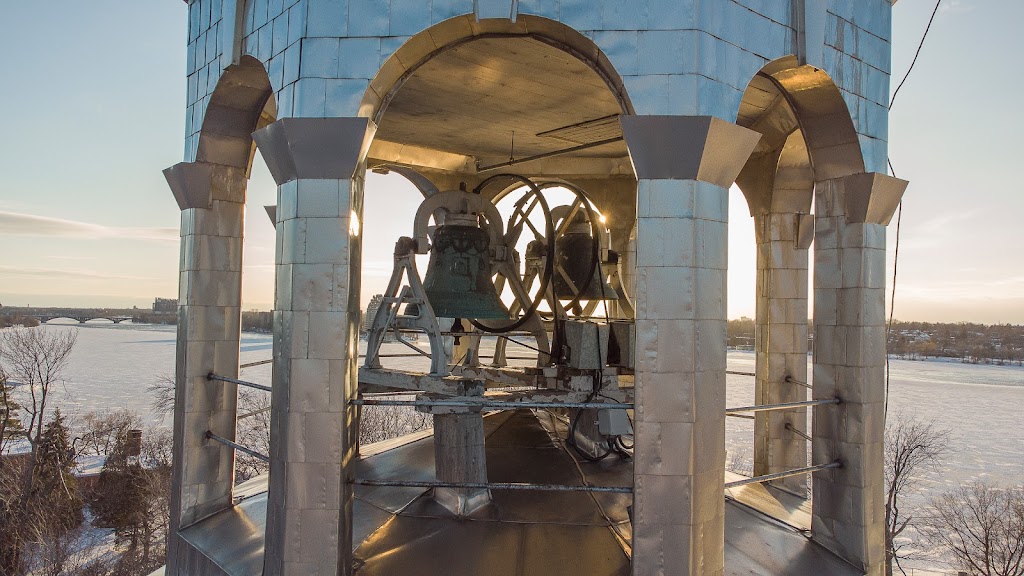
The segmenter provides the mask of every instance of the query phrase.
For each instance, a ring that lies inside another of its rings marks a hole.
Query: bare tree
[[[50,395],[61,380],[77,338],[77,331],[30,328],[14,328],[0,332],[0,362],[7,377],[17,383],[16,390],[21,400],[22,423],[26,426],[24,437],[30,446],[26,462],[16,471],[20,478],[13,484],[9,483],[0,498],[0,530],[3,534],[3,551],[0,555],[0,572],[18,573],[30,559],[24,555],[28,545],[44,541],[39,534],[64,535],[71,527],[68,523],[79,517],[78,494],[68,467],[73,461],[73,455],[58,411],[53,419],[49,419]],[[54,506],[54,498],[70,505],[61,507]],[[61,437],[54,442],[54,435]],[[78,509],[72,516],[71,509]]]
[[[932,501],[932,514],[922,527],[922,531],[931,543],[941,546],[951,551],[959,568],[973,575],[988,576],[1024,576],[1024,487],[1002,488],[979,482],[946,493]]]
[[[13,387],[8,382],[7,374],[0,365],[0,454],[4,454],[14,439],[24,434],[24,429],[18,416],[20,405],[13,399]],[[0,458],[0,468],[4,467],[3,462]]]
[[[238,401],[238,417],[236,427],[236,441],[241,444],[259,453],[270,454],[270,394],[264,391],[240,389]],[[269,472],[269,466],[266,462],[238,450],[236,454],[236,481],[240,482]]]
[[[412,408],[404,407],[380,406],[365,406],[361,408],[359,437],[361,445],[387,440],[431,428],[433,423],[432,415],[418,412]]]
[[[30,454],[24,480],[26,494],[33,478],[39,443],[47,417],[47,410],[52,389],[61,379],[77,339],[77,330],[46,330],[38,328],[14,328],[0,333],[0,359],[9,377],[19,382],[19,390],[28,398],[22,409],[27,417],[26,438],[30,446]]]
[[[151,412],[156,415],[162,420],[168,415],[172,413],[174,409],[176,389],[175,377],[172,375],[159,376],[158,379],[147,387],[147,391],[153,399],[151,403]]]
[[[97,412],[90,412],[81,418],[81,423],[77,426],[79,435],[76,439],[75,447],[78,454],[84,454],[102,456],[110,454],[120,439],[128,437],[130,429],[141,430],[143,426],[141,417],[135,412],[125,409],[118,410],[105,410]]]
[[[902,546],[897,540],[916,518],[901,508],[904,498],[916,490],[921,474],[936,466],[948,451],[950,430],[937,428],[934,423],[922,421],[909,414],[900,413],[890,420],[885,433],[885,476],[887,495],[885,507],[886,519],[886,575],[892,576],[894,562],[898,567],[899,561],[910,556],[901,550]]]

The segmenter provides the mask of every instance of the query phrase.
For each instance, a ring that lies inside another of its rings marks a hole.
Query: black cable
[[[923,46],[939,8],[942,0],[937,0],[926,27],[916,51],[913,59],[906,73],[894,92],[890,102],[889,109],[891,110],[897,95],[907,80],[917,61]]]
[[[890,304],[890,312],[886,332],[886,367],[885,388],[884,421],[887,417],[889,400],[890,378],[890,367],[888,347],[894,318],[894,311],[899,251],[902,210],[902,201],[898,204],[897,215],[897,221],[895,238],[893,275]],[[890,172],[895,178],[896,176],[891,161],[887,159]]]
[[[895,239],[893,279],[890,303],[890,313],[886,333],[886,367],[884,417],[883,422],[887,419],[889,399],[890,379],[890,367],[888,347],[894,316],[894,309],[898,263],[902,209],[902,199],[897,208],[897,222]],[[941,4],[942,0],[937,0],[921,38],[910,66],[891,97],[888,109],[892,110],[896,98],[900,90],[906,82],[914,68]],[[895,179],[896,175],[890,158],[887,159],[889,170]]]
[[[499,338],[505,339],[507,341],[537,352],[543,354],[549,354],[543,351],[538,348],[534,347],[513,339],[510,337],[503,335],[497,335],[498,339]]]

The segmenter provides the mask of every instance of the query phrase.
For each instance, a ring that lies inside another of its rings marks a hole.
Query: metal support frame
[[[841,468],[843,465],[841,461],[837,460],[827,464],[813,466],[795,469],[787,471],[748,478],[731,482],[725,483],[725,488],[728,489],[756,483],[762,483],[790,477],[805,474],[831,469]]]
[[[243,452],[260,460],[269,463],[270,459],[269,456],[255,451],[225,438],[215,434],[208,430],[205,434],[206,438],[228,446],[236,450]]]
[[[730,415],[745,412],[758,412],[784,410],[803,407],[837,404],[842,404],[841,398],[832,398],[830,399],[805,401],[797,402],[748,406],[739,407],[726,409],[726,415]]]
[[[220,381],[234,384],[259,390],[268,392],[273,391],[271,387],[251,382],[217,375],[211,372],[207,376],[207,381]]]
[[[567,492],[602,493],[633,494],[633,487],[611,486],[600,486],[584,485],[578,486],[554,484],[519,483],[496,483],[486,482],[482,483],[464,482],[420,481],[387,480],[367,479],[352,479],[352,484],[358,485],[380,487],[448,488],[482,489],[518,491],[544,491]]]

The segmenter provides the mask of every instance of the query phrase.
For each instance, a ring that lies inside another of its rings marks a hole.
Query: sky
[[[149,306],[155,297],[175,297],[177,290],[179,212],[160,171],[182,160],[186,84],[185,77],[186,5],[179,0],[48,0],[5,5],[5,32],[0,38],[5,73],[0,92],[0,109],[6,111],[0,157],[0,303],[7,306]],[[1024,20],[1024,4],[1018,0],[944,0],[912,76],[899,94],[890,117],[890,157],[898,177],[909,180],[901,224],[895,312],[896,319],[1024,324],[1024,184],[1012,174],[1021,161],[1024,118],[1016,101],[1024,89],[1020,69],[1017,23]],[[393,241],[408,234],[419,196],[400,176],[369,174],[366,189],[363,302],[382,290],[390,272]],[[248,191],[243,299],[246,308],[270,309],[273,298],[273,229],[261,206],[275,203],[276,187],[258,157]],[[754,315],[754,229],[740,193],[733,189],[730,200],[729,318]],[[931,0],[900,0],[893,9],[893,89],[907,70],[935,2]],[[891,284],[896,225],[889,228],[889,275]]]

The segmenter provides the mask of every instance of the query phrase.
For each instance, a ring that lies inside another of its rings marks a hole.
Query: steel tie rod
[[[785,478],[824,470],[842,468],[842,462],[837,460],[830,463],[826,464],[800,468],[782,472],[753,477],[731,482],[725,483],[725,489],[733,488],[750,484],[761,483]]]
[[[414,407],[462,407],[500,409],[525,408],[552,409],[562,408],[585,409],[633,409],[635,404],[629,403],[597,402],[559,402],[515,401],[485,400],[479,401],[457,400],[391,400],[359,398],[351,400],[350,404],[360,406],[391,406]]]
[[[829,399],[785,403],[735,407],[726,409],[726,415],[747,412],[756,412],[784,410],[802,407],[837,404],[842,404],[841,398],[833,398]]]
[[[729,375],[734,375],[745,376],[756,377],[756,373],[751,372],[735,371],[728,371],[727,369],[726,374]]]
[[[217,435],[208,430],[205,434],[206,438],[228,446],[254,457],[264,462],[269,462],[270,460],[269,456],[260,453],[227,439]]]
[[[266,360],[256,361],[248,363],[242,364],[238,368],[243,369],[273,363],[273,359],[268,359]]]
[[[633,487],[580,485],[580,486],[553,484],[517,483],[485,482],[460,482],[426,481],[383,480],[371,479],[352,479],[351,483],[355,485],[379,487],[451,488],[484,489],[519,491],[588,492],[633,494]]]
[[[205,377],[210,381],[220,381],[234,384],[260,390],[268,392],[272,391],[271,387],[255,383],[217,375],[211,372]]]
[[[811,436],[793,426],[791,422],[786,422],[785,429],[802,438],[808,441],[812,441]]]

